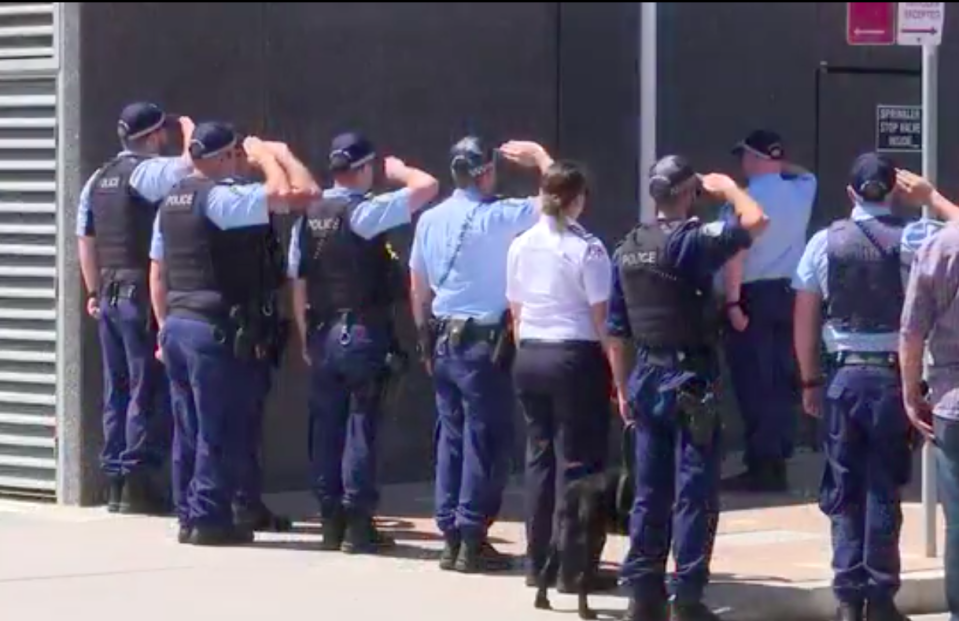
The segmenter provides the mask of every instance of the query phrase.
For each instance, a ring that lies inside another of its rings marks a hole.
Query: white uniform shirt
[[[553,219],[544,215],[537,224],[514,240],[509,250],[507,261],[507,297],[510,302],[521,306],[518,322],[519,340],[530,339],[553,341],[583,340],[598,341],[599,336],[591,318],[590,306],[608,301],[611,287],[611,262],[603,243],[572,220],[565,231],[559,231]]]

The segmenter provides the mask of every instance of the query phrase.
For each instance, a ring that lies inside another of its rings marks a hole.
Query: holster
[[[708,448],[712,443],[717,429],[721,424],[718,403],[712,386],[707,382],[691,379],[677,389],[677,401],[678,409],[683,424],[689,432],[693,443],[697,446]]]
[[[491,357],[491,361],[494,365],[507,370],[511,367],[515,358],[516,350],[515,339],[513,333],[513,328],[511,312],[507,309],[501,316],[499,324],[499,329],[492,343]]]

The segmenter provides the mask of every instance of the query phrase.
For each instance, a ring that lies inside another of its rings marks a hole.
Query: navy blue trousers
[[[745,436],[744,464],[751,469],[786,460],[792,456],[796,431],[796,410],[797,402],[792,324],[793,302],[794,295],[787,280],[770,280],[743,284],[741,295],[742,306],[749,319],[747,330],[739,332],[730,327],[726,332],[725,349],[735,394],[743,420]]]
[[[444,342],[439,342],[434,353],[433,376],[436,395],[437,419],[435,430],[436,466],[435,496],[436,522],[439,530],[445,534],[458,533],[466,539],[482,538],[499,513],[509,473],[509,458],[513,444],[515,403],[510,371],[491,362],[491,345],[485,342],[466,344],[457,349]]]
[[[911,472],[910,425],[904,410],[898,372],[892,368],[845,366],[835,372],[827,389],[823,414],[823,445],[826,461],[820,492],[820,508],[831,519],[833,551],[834,590],[838,600],[854,604],[869,600],[888,600],[893,598],[900,586],[900,563],[899,538],[902,521],[901,488],[908,483]]]
[[[236,477],[241,450],[240,441],[246,392],[238,387],[251,385],[249,366],[237,360],[233,353],[232,335],[206,322],[172,316],[167,319],[160,340],[171,384],[174,412],[173,488],[177,514],[181,525],[189,527],[227,527],[233,523],[232,503],[236,490]]]
[[[376,476],[376,433],[381,419],[386,357],[390,342],[387,324],[346,323],[340,320],[313,332],[309,337],[309,350],[311,358],[309,407],[309,452],[311,461],[313,490],[325,517],[342,508],[369,515],[375,511],[379,498]]]
[[[677,404],[677,389],[684,379],[692,379],[692,374],[640,362],[631,377],[629,391],[630,403],[635,426],[635,498],[630,520],[630,548],[622,567],[622,576],[637,599],[661,598],[665,593],[666,566],[671,548],[677,566],[671,590],[677,601],[694,603],[701,600],[710,575],[710,565],[719,513],[719,485],[721,469],[721,431],[718,425],[709,446],[697,445],[682,420]]]
[[[238,463],[236,504],[252,509],[260,507],[262,503],[262,458],[263,422],[267,398],[272,384],[272,365],[265,361],[252,361],[247,363],[251,380],[244,404],[246,406],[244,422],[242,426],[240,442],[241,452]]]
[[[114,307],[106,297],[100,300],[101,314],[98,323],[99,340],[102,352],[104,385],[103,408],[104,445],[101,456],[101,468],[108,477],[123,476],[142,469],[156,469],[162,466],[169,450],[172,426],[168,382],[163,366],[155,357],[156,333],[148,328],[147,302],[138,303],[128,299],[119,299]]]
[[[533,569],[541,571],[546,562],[552,544],[569,545],[557,539],[563,531],[561,521],[566,487],[571,481],[600,472],[605,468],[611,419],[610,394],[611,376],[600,343],[532,343],[524,341],[519,346],[513,371],[516,387],[527,422],[526,478],[526,512],[527,556]]]

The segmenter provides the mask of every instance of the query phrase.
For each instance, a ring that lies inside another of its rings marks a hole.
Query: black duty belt
[[[834,362],[839,366],[863,366],[889,368],[893,368],[898,367],[899,360],[896,352],[853,352],[843,351],[833,355]]]
[[[447,337],[451,336],[455,331],[459,333],[458,339],[462,341],[472,343],[484,341],[494,341],[498,336],[503,327],[498,324],[478,324],[471,320],[465,319],[443,318],[437,320],[435,330],[438,338]]]
[[[137,299],[140,291],[144,291],[147,289],[143,285],[134,283],[112,282],[102,287],[102,297],[106,298],[113,304],[120,300],[132,300]]]

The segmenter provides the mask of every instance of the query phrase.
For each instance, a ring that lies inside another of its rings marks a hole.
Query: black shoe
[[[700,602],[690,603],[684,603],[674,602],[671,606],[670,621],[720,621],[720,617],[714,613],[704,604]]]
[[[177,541],[181,544],[186,544],[190,543],[190,539],[192,534],[192,528],[188,526],[184,525],[180,525],[178,529]]]
[[[198,546],[225,546],[244,545],[254,542],[254,533],[249,530],[231,525],[224,527],[194,527],[189,536],[188,543]]]
[[[350,554],[375,554],[387,549],[395,547],[395,543],[392,539],[378,531],[372,517],[358,514],[348,516],[345,535],[340,548],[343,553]]]
[[[606,570],[599,570],[591,578],[587,587],[588,593],[604,593],[618,590],[619,584],[618,575],[614,572]],[[557,591],[562,594],[575,594],[578,592],[572,578],[561,574],[556,585]]]
[[[445,543],[440,557],[439,564],[440,569],[444,571],[452,571],[455,567],[456,561],[460,552],[461,544],[461,540],[458,533],[450,533],[445,536]]]
[[[667,602],[665,598],[649,599],[640,600],[634,598],[630,598],[624,621],[668,621],[669,615]]]
[[[496,550],[487,540],[477,541],[464,541],[460,547],[459,553],[454,566],[455,571],[468,574],[479,573],[492,573],[509,571],[512,567],[512,559]]]
[[[121,477],[114,477],[110,479],[108,491],[107,511],[110,513],[119,513],[124,487],[124,479]]]
[[[864,608],[862,604],[840,603],[835,616],[836,621],[864,621]]]
[[[118,509],[120,514],[137,515],[163,516],[169,513],[170,507],[166,500],[156,488],[147,473],[139,473],[134,475],[130,475],[125,478],[121,500]]]
[[[343,544],[346,530],[346,519],[342,510],[336,510],[323,517],[321,529],[322,536],[321,549],[327,551],[336,551],[340,550]]]
[[[292,520],[284,516],[279,516],[273,513],[265,505],[261,504],[257,507],[252,508],[246,507],[234,506],[234,523],[239,526],[255,532],[267,532],[286,533],[292,530]]]
[[[910,621],[910,618],[900,612],[893,601],[888,601],[876,602],[871,601],[867,603],[865,617],[866,621]]]

